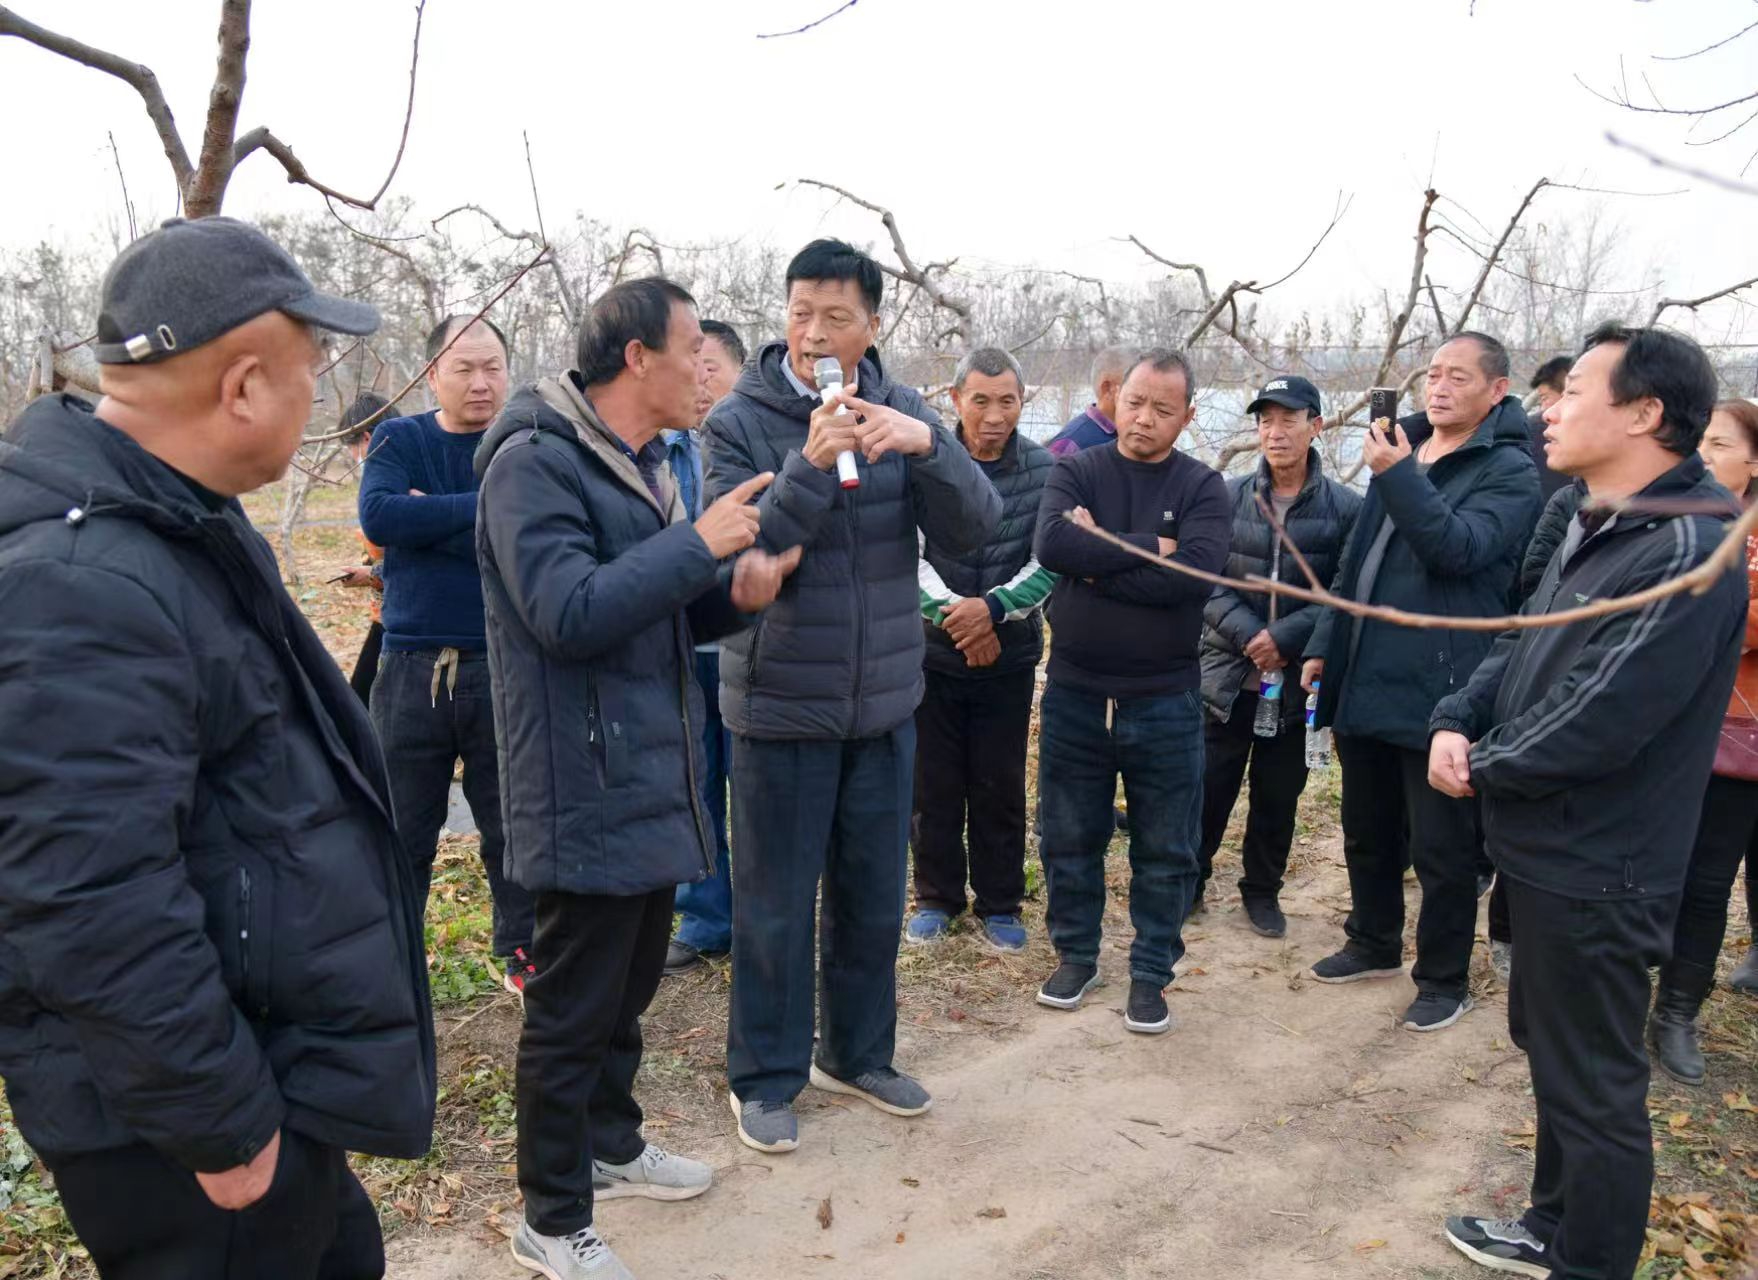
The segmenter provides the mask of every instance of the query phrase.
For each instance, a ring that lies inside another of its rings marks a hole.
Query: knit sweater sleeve
[[[420,471],[413,464],[413,429],[406,424],[393,420],[376,429],[363,469],[359,498],[359,522],[366,539],[382,547],[418,548],[431,546],[475,527],[477,493],[414,496],[410,491],[419,487]]]

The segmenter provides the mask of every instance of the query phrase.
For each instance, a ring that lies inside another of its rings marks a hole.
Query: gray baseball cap
[[[352,335],[367,335],[379,329],[380,316],[370,304],[319,293],[290,254],[256,227],[229,217],[213,216],[190,220],[175,217],[124,249],[106,273],[102,287],[94,357],[102,364],[148,364],[196,348],[259,316],[275,310],[319,328]]]

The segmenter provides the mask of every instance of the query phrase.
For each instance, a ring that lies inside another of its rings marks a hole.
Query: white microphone
[[[818,359],[814,366],[814,378],[821,395],[822,403],[827,404],[843,389],[843,372],[839,361],[833,355]],[[857,472],[856,455],[853,451],[843,450],[837,454],[836,466],[841,488],[846,490],[858,488],[861,483]]]

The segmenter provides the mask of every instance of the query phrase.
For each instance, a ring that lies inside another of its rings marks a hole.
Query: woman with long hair
[[[1707,1068],[1698,1038],[1697,1016],[1714,983],[1716,963],[1726,930],[1730,890],[1743,861],[1747,865],[1748,917],[1758,913],[1758,893],[1754,893],[1754,851],[1758,849],[1758,536],[1747,541],[1747,572],[1753,595],[1736,683],[1723,724],[1713,772],[1705,795],[1675,931],[1672,957],[1662,970],[1648,1037],[1658,1064],[1672,1078],[1689,1085],[1701,1084]],[[1716,479],[1746,505],[1758,497],[1758,406],[1741,399],[1718,403],[1700,444],[1699,454]],[[1729,983],[1737,989],[1758,993],[1758,947],[1753,947]]]

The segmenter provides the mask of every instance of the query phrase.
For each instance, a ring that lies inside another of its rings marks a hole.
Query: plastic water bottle
[[[1274,737],[1280,728],[1281,700],[1285,675],[1279,670],[1260,672],[1260,697],[1254,720],[1254,734],[1261,737]]]
[[[1318,691],[1319,682],[1315,681],[1313,690],[1306,699],[1305,708],[1306,733],[1305,762],[1309,770],[1321,769],[1329,766],[1331,755],[1331,731],[1329,727],[1320,727],[1315,723],[1319,698]]]

